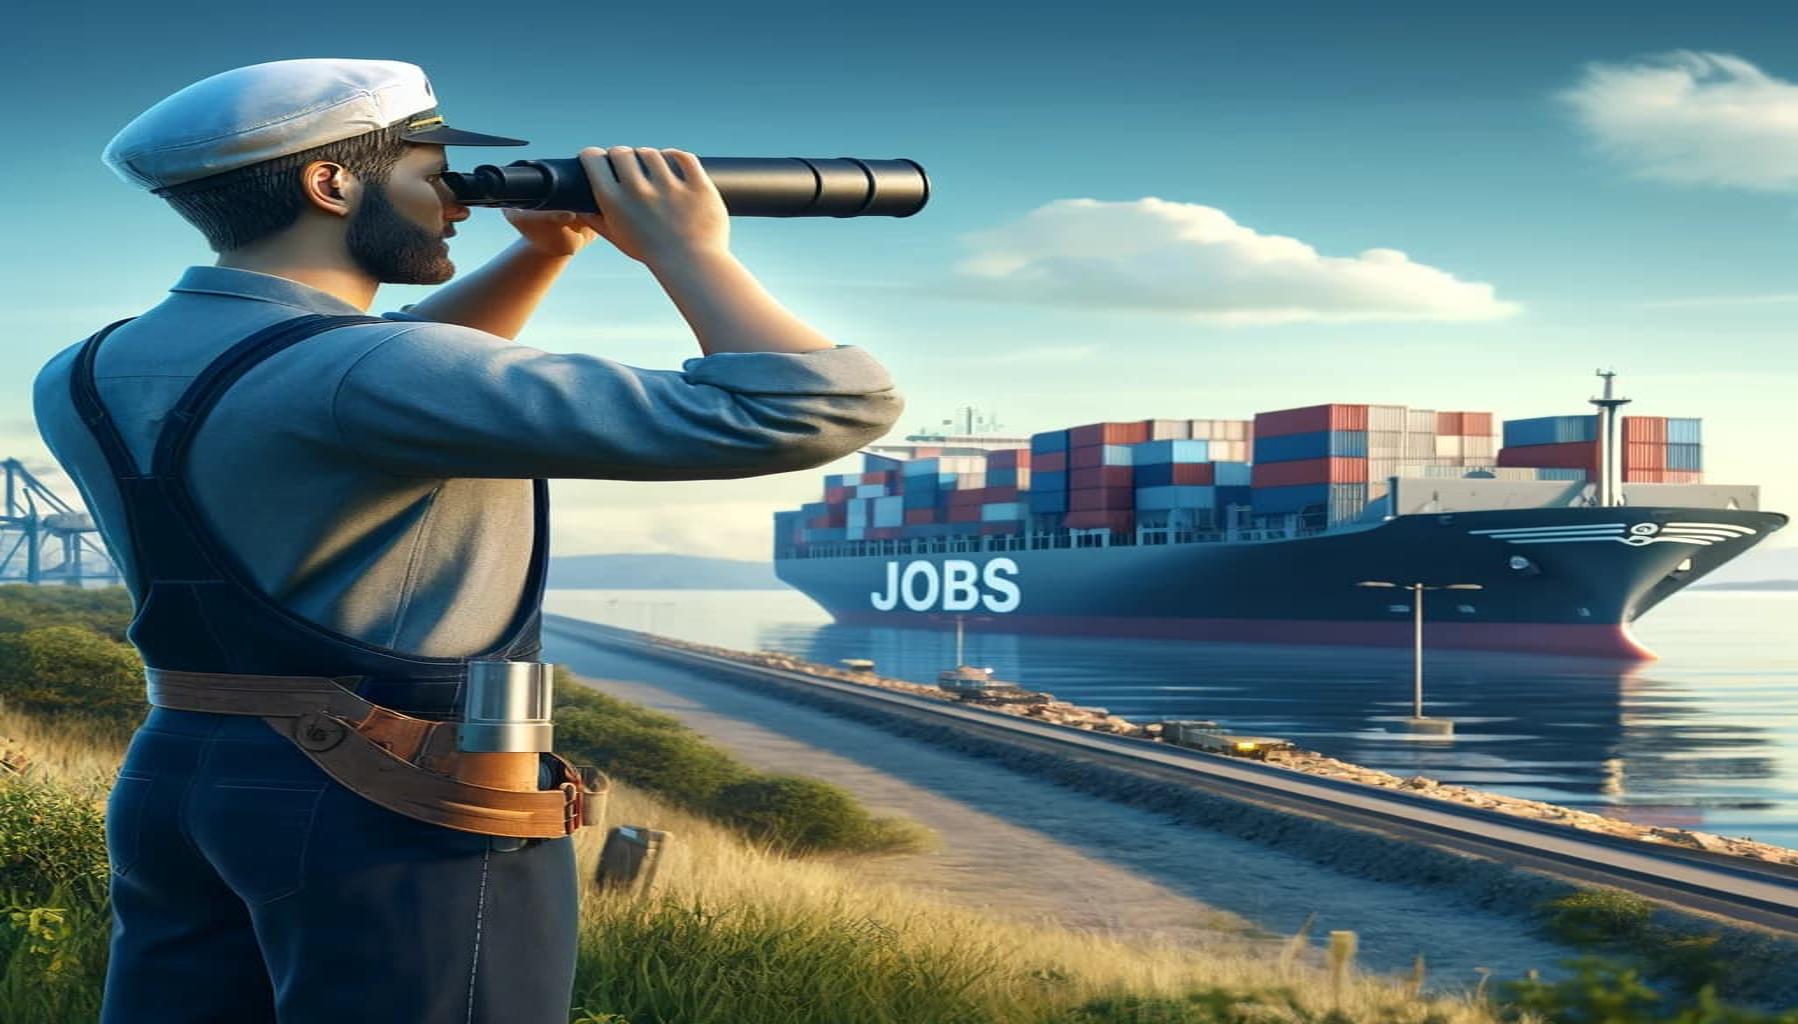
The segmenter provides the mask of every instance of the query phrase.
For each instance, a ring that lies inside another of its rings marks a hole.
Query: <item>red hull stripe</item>
[[[1300,620],[1034,616],[1009,614],[982,618],[980,629],[992,632],[1078,634],[1266,644],[1311,644],[1410,648],[1414,639],[1410,620],[1369,622]],[[1632,660],[1652,660],[1657,656],[1637,641],[1625,624],[1560,624],[1426,622],[1425,647],[1573,655]],[[836,612],[837,622],[857,625],[940,629],[953,619],[942,613],[909,613],[868,611]]]

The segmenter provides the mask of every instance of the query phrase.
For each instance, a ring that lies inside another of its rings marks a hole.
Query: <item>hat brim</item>
[[[426,129],[406,133],[400,136],[402,140],[415,143],[436,145],[491,146],[518,146],[529,145],[529,141],[493,135],[471,132],[439,124]]]

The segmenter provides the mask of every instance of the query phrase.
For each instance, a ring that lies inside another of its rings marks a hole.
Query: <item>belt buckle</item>
[[[585,798],[580,786],[570,782],[564,782],[559,787],[565,796],[564,817],[564,835],[572,835],[585,825]]]

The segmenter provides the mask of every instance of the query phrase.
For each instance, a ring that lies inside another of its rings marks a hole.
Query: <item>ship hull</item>
[[[982,631],[1155,637],[1193,641],[1408,646],[1413,638],[1411,595],[1404,590],[1360,587],[1361,581],[1478,585],[1478,591],[1440,590],[1424,595],[1427,645],[1641,660],[1654,655],[1633,638],[1629,626],[1654,606],[1754,546],[1787,522],[1782,514],[1714,509],[1622,507],[1514,509],[1398,517],[1375,526],[1286,540],[776,558],[776,573],[843,623],[938,628],[958,614],[979,620]]]

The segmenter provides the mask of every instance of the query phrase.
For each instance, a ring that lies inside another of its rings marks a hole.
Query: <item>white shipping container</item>
[[[1435,453],[1437,457],[1461,459],[1464,455],[1464,439],[1457,435],[1438,435],[1435,439]]]
[[[1190,439],[1192,435],[1190,421],[1182,420],[1150,420],[1149,425],[1150,429],[1149,440],[1177,440]]]
[[[1217,427],[1218,421],[1206,419],[1202,420],[1195,419],[1187,421],[1189,432],[1188,439],[1203,440],[1209,440],[1217,438]]]
[[[1367,440],[1369,457],[1395,457],[1403,452],[1404,436],[1403,430],[1368,431]]]
[[[1415,409],[1408,409],[1406,415],[1406,432],[1413,434],[1425,434],[1434,435],[1437,431],[1437,410]]]
[[[1369,405],[1368,410],[1368,431],[1373,432],[1403,432],[1406,428],[1406,407],[1402,405]]]
[[[1496,454],[1495,438],[1489,435],[1474,435],[1465,437],[1463,455],[1469,459],[1493,459]]]
[[[1414,434],[1407,434],[1402,452],[1403,458],[1407,460],[1426,460],[1434,458],[1436,453],[1434,435]]]

